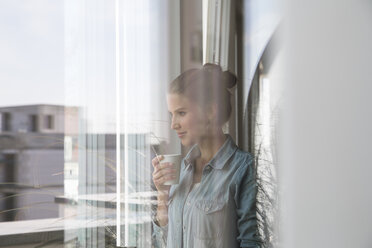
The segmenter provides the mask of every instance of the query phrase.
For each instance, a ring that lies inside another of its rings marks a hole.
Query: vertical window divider
[[[115,65],[116,63],[115,72],[116,94],[116,245],[119,246],[121,245],[121,224],[120,220],[121,212],[121,176],[120,178],[121,170],[121,144],[120,140],[121,136],[120,134],[121,129],[120,112],[121,114],[120,101],[120,35],[119,30],[120,32],[119,23],[119,0],[115,0],[115,50],[116,48],[115,55]]]

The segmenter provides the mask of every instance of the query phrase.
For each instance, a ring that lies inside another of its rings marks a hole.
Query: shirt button
[[[187,205],[190,205],[190,201],[187,201]]]
[[[186,229],[185,225],[184,227],[183,225],[183,231],[187,230]]]

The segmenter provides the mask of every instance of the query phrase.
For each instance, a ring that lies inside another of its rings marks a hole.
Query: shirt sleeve
[[[157,248],[165,248],[167,245],[168,225],[168,224],[165,226],[161,226],[157,225],[154,221],[152,221],[153,231],[153,239],[154,247]]]
[[[153,220],[152,219],[153,232],[152,237],[153,243],[155,248],[166,248],[167,246],[168,231],[169,221],[171,220],[168,220],[168,224],[164,226],[160,226]],[[169,192],[169,197],[167,205],[169,206],[170,202],[172,201],[172,197],[174,193],[175,187],[175,185],[172,185]]]
[[[239,233],[237,239],[241,247],[257,248],[261,247],[262,242],[259,236],[257,221],[256,208],[257,184],[256,179],[256,175],[253,163],[253,159],[250,155],[241,166],[238,175],[241,175],[238,181],[236,193],[235,198],[237,209],[237,224]]]

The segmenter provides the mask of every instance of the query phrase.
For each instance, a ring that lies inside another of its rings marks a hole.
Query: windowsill
[[[100,194],[94,194],[80,195],[76,198],[65,196],[55,196],[55,202],[58,203],[69,204],[74,205],[82,203],[90,204],[90,205],[94,204],[98,207],[112,208],[116,208],[116,202],[117,204],[116,197],[117,197],[116,193],[104,193]],[[136,192],[138,193],[133,193],[128,196],[128,204],[142,205],[146,205],[157,204],[157,200],[150,199],[152,197],[156,197],[156,192]],[[121,199],[121,204],[124,204],[124,194],[122,194]]]
[[[0,222],[0,228],[1,230],[0,237],[10,235],[26,234],[37,233],[41,233],[57,231],[71,230],[75,229],[97,227],[112,226],[116,225],[116,219],[104,219],[92,220],[70,219],[54,218],[49,219],[39,219],[22,221],[18,221]]]
[[[51,239],[51,237],[63,240],[64,232],[68,230],[74,230],[90,228],[114,226],[116,225],[116,219],[105,219],[89,220],[73,219],[53,218],[51,219],[38,219],[34,220],[20,221],[0,222],[0,230],[2,230],[0,234],[0,242],[1,246],[17,245],[37,243],[44,242],[46,236]]]
[[[100,194],[80,195],[78,199],[64,196],[59,196],[55,197],[55,202],[61,204],[61,209],[60,216],[69,215],[69,216],[58,218],[40,219],[21,221],[16,221],[0,222],[0,242],[1,246],[22,245],[40,243],[45,242],[45,238],[59,240],[64,241],[66,231],[75,232],[80,229],[87,229],[101,227],[112,227],[116,226],[116,193],[108,193],[104,194]],[[156,192],[139,192],[129,195],[128,204],[148,206],[151,204],[157,204],[156,200],[150,198],[156,196]],[[133,212],[129,217],[129,223],[133,224],[138,223],[151,223],[152,219],[147,210]],[[77,216],[77,210],[79,206],[85,206],[89,209],[87,216]],[[99,219],[95,219],[96,216],[90,216],[89,213],[92,209],[94,213],[104,213]],[[124,200],[120,201],[124,205]],[[124,199],[124,194],[121,198]]]

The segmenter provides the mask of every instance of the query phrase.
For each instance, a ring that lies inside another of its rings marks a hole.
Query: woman
[[[230,248],[239,247],[259,247],[260,243],[257,226],[256,213],[256,184],[252,156],[248,153],[239,150],[230,136],[223,133],[222,126],[228,121],[231,112],[230,95],[229,89],[235,86],[236,82],[235,76],[228,72],[222,72],[221,67],[211,64],[205,64],[202,69],[192,69],[183,73],[171,83],[167,97],[168,108],[172,118],[171,128],[176,131],[184,147],[194,145],[182,161],[180,180],[179,184],[170,186],[164,185],[164,182],[174,178],[175,171],[172,163],[159,163],[164,157],[153,158],[152,163],[154,167],[153,177],[154,183],[158,191],[158,206],[154,223],[155,246],[176,248],[181,247],[185,248],[222,247]]]

